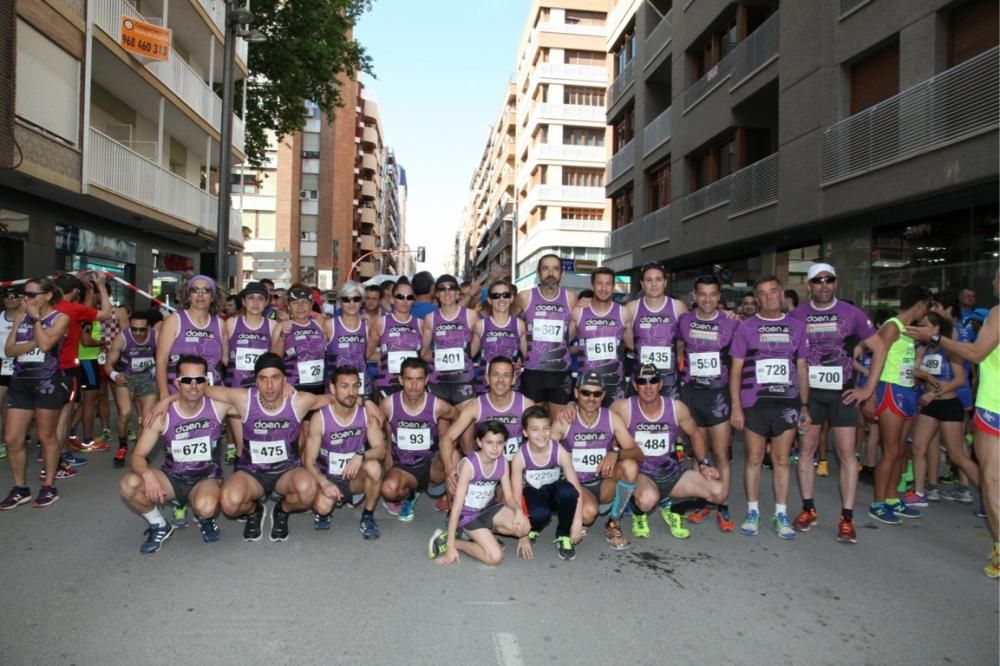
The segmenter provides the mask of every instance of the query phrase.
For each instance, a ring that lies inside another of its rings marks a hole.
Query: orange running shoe
[[[716,514],[719,528],[721,532],[733,532],[735,529],[735,523],[730,517],[728,509],[719,509]]]
[[[93,439],[88,442],[84,442],[83,445],[89,447],[88,450],[92,452],[105,452],[111,449],[110,445],[98,439]]]
[[[707,517],[711,515],[711,510],[707,507],[703,507],[692,512],[685,517],[687,521],[694,524],[699,524],[704,521]]]
[[[796,530],[803,532],[808,532],[818,521],[818,515],[815,507],[807,510],[803,509],[796,519],[793,521],[793,525]]]
[[[841,516],[839,522],[837,540],[844,543],[857,543],[857,536],[853,521]]]

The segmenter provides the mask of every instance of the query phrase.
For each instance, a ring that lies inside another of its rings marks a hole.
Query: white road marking
[[[501,666],[523,666],[524,662],[521,651],[518,639],[514,634],[508,633],[495,633],[493,636],[497,659],[497,663]]]

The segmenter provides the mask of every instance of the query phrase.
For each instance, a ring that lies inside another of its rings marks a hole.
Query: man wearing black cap
[[[583,524],[587,527],[596,521],[600,505],[610,504],[614,501],[619,481],[629,494],[618,503],[624,506],[635,487],[638,475],[638,462],[642,456],[624,420],[601,405],[607,393],[602,378],[597,372],[585,372],[580,375],[575,389],[576,417],[568,423],[559,418],[553,425],[551,434],[571,455],[574,468],[581,485]],[[629,545],[618,524],[619,515],[609,516],[604,535],[612,549],[620,551]]]
[[[453,276],[445,274],[438,277],[434,285],[440,304],[439,309],[428,314],[424,318],[422,349],[421,355],[432,367],[429,379],[429,389],[434,395],[456,406],[474,397],[473,374],[474,370],[470,356],[470,347],[473,329],[479,318],[478,314],[458,304],[459,292],[458,282]]]

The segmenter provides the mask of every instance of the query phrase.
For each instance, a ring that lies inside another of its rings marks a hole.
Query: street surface
[[[856,514],[860,542],[853,546],[836,543],[836,463],[816,487],[821,524],[792,543],[780,541],[768,527],[756,538],[718,532],[713,515],[684,542],[672,539],[660,518],[651,516],[652,536],[621,552],[609,551],[598,528],[585,538],[574,562],[560,562],[551,543],[552,525],[541,534],[534,561],[519,561],[509,539],[504,563],[492,569],[463,556],[461,564],[443,569],[426,559],[426,541],[443,518],[423,496],[417,504],[415,521],[405,525],[377,509],[382,539],[365,543],[357,529],[360,511],[336,511],[331,532],[314,532],[310,515],[293,515],[289,542],[269,543],[269,519],[261,542],[244,543],[241,523],[221,519],[222,542],[203,544],[196,526],[176,531],[156,555],[139,555],[144,522],[120,504],[110,453],[93,455],[77,477],[60,482],[61,500],[46,510],[24,506],[0,516],[0,595],[5,609],[0,627],[0,664],[386,664],[614,664],[998,664],[998,586],[981,573],[990,547],[988,533],[971,505],[933,504],[924,518],[896,527],[876,525],[865,515],[872,488],[862,483]],[[745,513],[738,470],[733,514],[739,523]],[[762,514],[771,514],[770,473],[765,470]],[[0,477],[4,492],[12,483],[5,462]],[[29,478],[36,492],[38,465],[31,463]],[[790,500],[790,514],[798,511],[797,491]]]

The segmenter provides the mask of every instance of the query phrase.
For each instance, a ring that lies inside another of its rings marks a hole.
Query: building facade
[[[147,290],[169,292],[182,274],[214,272],[217,219],[218,170],[222,100],[213,90],[222,79],[225,6],[222,0],[140,0],[23,0],[0,3],[0,271],[7,279],[66,270],[92,269],[109,271]],[[171,29],[173,38],[162,40],[156,60],[130,49],[128,37],[146,23]],[[230,252],[240,252],[244,237],[240,212],[230,211]],[[233,160],[243,162],[243,125],[239,116],[233,116]],[[246,81],[247,44],[238,39],[234,73],[237,81]],[[114,301],[135,303],[132,293],[115,285]]]
[[[986,302],[998,257],[998,4],[992,0],[825,0],[814,2],[698,0],[620,0],[611,10],[607,43],[615,74],[609,90],[607,120],[613,135],[606,190],[612,209],[607,265],[632,276],[645,261],[665,260],[675,296],[686,296],[698,274],[717,272],[730,284],[730,299],[758,277],[774,274],[804,295],[808,264],[821,259],[838,267],[840,296],[870,308],[895,305],[902,287],[914,283],[937,289],[974,287]]]

